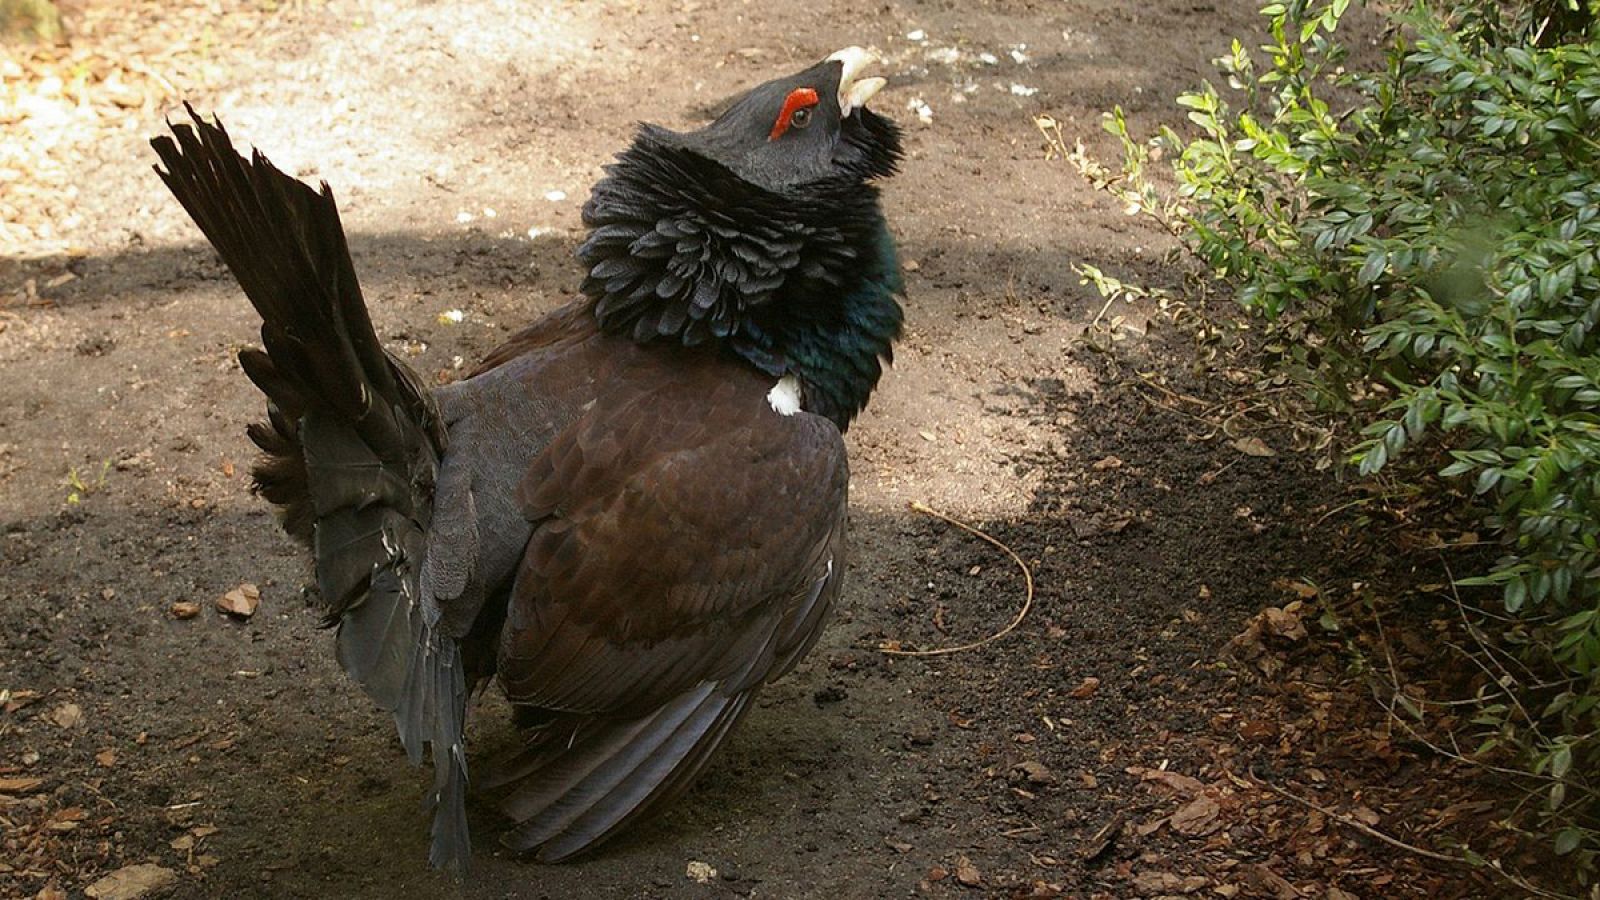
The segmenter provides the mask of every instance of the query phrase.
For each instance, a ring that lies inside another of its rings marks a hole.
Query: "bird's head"
[[[696,131],[676,135],[660,134],[661,138],[725,166],[744,180],[775,192],[850,186],[893,174],[901,153],[898,131],[890,121],[865,107],[886,82],[883,77],[862,77],[873,57],[858,46],[837,52],[804,71],[763,84],[745,93],[711,123]]]
[[[602,329],[641,342],[722,343],[765,372],[778,375],[835,365],[809,361],[824,346],[848,347],[853,359],[837,361],[840,368],[869,375],[835,404],[845,420],[860,407],[899,328],[900,273],[873,182],[894,174],[902,153],[898,127],[864,106],[886,84],[882,77],[864,77],[872,56],[860,48],[847,48],[798,73],[759,85],[740,96],[714,122],[685,133],[645,124],[594,189],[582,213],[591,235],[578,251],[589,272],[583,284]]]

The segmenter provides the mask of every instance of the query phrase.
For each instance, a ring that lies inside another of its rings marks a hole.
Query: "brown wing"
[[[499,672],[511,701],[536,711],[543,725],[507,780],[523,780],[505,806],[521,823],[510,843],[553,859],[586,849],[686,785],[765,680],[789,669],[812,644],[842,580],[847,469],[842,440],[833,424],[809,414],[781,417],[767,403],[763,380],[739,367],[701,357],[692,365],[676,365],[627,394],[605,397],[545,450],[519,488],[519,500],[536,526],[517,578],[502,639]]]

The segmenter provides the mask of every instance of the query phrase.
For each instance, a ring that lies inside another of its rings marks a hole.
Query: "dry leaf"
[[[1301,896],[1299,890],[1291,883],[1263,864],[1253,864],[1244,868],[1243,872],[1260,894],[1276,897],[1280,900],[1296,900]]]
[[[1136,766],[1127,768],[1128,773],[1135,775],[1142,780],[1159,782],[1181,793],[1192,796],[1200,794],[1204,789],[1204,784],[1197,779],[1180,773],[1158,769],[1150,769]]]
[[[75,830],[78,826],[87,816],[86,812],[80,807],[69,807],[59,810],[51,815],[46,825],[49,830],[57,832],[65,832]]]
[[[1262,614],[1262,620],[1267,634],[1291,643],[1296,643],[1306,638],[1307,634],[1297,610],[1289,608],[1280,609],[1275,607],[1268,607]]]
[[[698,860],[691,860],[687,864],[685,873],[687,878],[701,884],[712,883],[718,876],[717,870],[709,864]]]
[[[1232,442],[1233,448],[1243,454],[1254,457],[1273,457],[1277,455],[1275,450],[1258,437],[1248,436],[1237,439]]]
[[[1318,596],[1319,590],[1316,586],[1303,581],[1295,581],[1284,578],[1278,578],[1273,581],[1273,587],[1279,590],[1292,593],[1303,600],[1309,600]]]
[[[35,895],[34,900],[68,900],[68,894],[53,884],[43,888]]]
[[[11,714],[24,707],[38,700],[42,696],[37,691],[22,689],[24,690],[0,690],[0,705],[6,714]]]
[[[1222,823],[1219,818],[1220,808],[1217,803],[1208,796],[1201,795],[1182,807],[1172,815],[1169,821],[1170,827],[1178,833],[1193,837],[1208,835],[1220,828]]]
[[[1246,740],[1258,742],[1273,740],[1279,735],[1279,729],[1277,724],[1269,720],[1252,720],[1248,719],[1241,721],[1238,730],[1240,736]]]
[[[982,882],[981,872],[972,864],[968,858],[963,856],[958,858],[954,872],[956,880],[961,884],[968,887],[979,887]]]
[[[97,753],[95,757],[97,764],[103,767],[109,768],[114,766],[117,760],[117,755],[114,749],[106,749]]]
[[[1114,455],[1109,455],[1097,461],[1091,465],[1091,469],[1098,471],[1102,471],[1121,468],[1124,464],[1122,460]]]
[[[67,703],[58,707],[49,714],[49,719],[60,728],[67,729],[78,727],[83,723],[84,716],[81,707],[74,703]]]
[[[1026,779],[1031,784],[1043,786],[1055,784],[1057,779],[1053,772],[1042,763],[1035,760],[1028,760],[1016,764],[1012,767],[1012,771]]]
[[[128,866],[111,873],[91,884],[86,890],[87,896],[96,900],[136,900],[153,892],[171,886],[177,879],[175,871],[156,865],[147,863]]]
[[[1144,872],[1133,876],[1133,883],[1136,891],[1145,896],[1167,896],[1193,893],[1209,885],[1209,880],[1202,876],[1182,876],[1168,872]]]
[[[254,615],[259,604],[260,592],[254,584],[245,583],[229,591],[216,601],[218,609],[228,614],[247,619]]]
[[[1069,692],[1069,696],[1074,699],[1086,699],[1093,695],[1098,689],[1101,683],[1100,679],[1093,676],[1088,676],[1082,681],[1079,686]]]
[[[0,778],[0,793],[11,794],[21,794],[30,792],[38,788],[44,783],[44,779],[35,777],[24,777],[20,778]]]
[[[1158,831],[1168,823],[1168,817],[1162,817],[1150,822],[1143,823],[1135,827],[1135,833],[1141,837],[1148,837]]]
[[[1125,814],[1118,813],[1088,839],[1080,850],[1080,856],[1085,862],[1092,863],[1103,856],[1115,843],[1122,831],[1126,820]]]

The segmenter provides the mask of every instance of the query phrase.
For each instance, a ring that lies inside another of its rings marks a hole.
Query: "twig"
[[[880,651],[888,655],[922,657],[952,654],[978,648],[1006,636],[1020,625],[1031,609],[1035,592],[1031,570],[1021,557],[1008,546],[981,530],[957,520],[918,501],[912,501],[909,505],[913,511],[934,517],[971,534],[1003,551],[1016,563],[1024,578],[1026,590],[1025,600],[1014,618],[1001,630],[983,639],[959,646],[924,650],[903,650],[880,647]]]
[[[1371,497],[1363,497],[1338,506],[1331,509],[1326,512],[1308,526],[1306,530],[1310,531],[1318,527],[1329,518],[1348,509],[1371,502]]]
[[[1475,871],[1485,868],[1514,886],[1531,894],[1551,900],[1577,900],[1571,896],[1545,890],[1508,871],[1496,860],[1486,860],[1483,866],[1474,865],[1466,856],[1442,853],[1413,845],[1384,833],[1352,817],[1335,811],[1276,786],[1252,772],[1250,781],[1278,795],[1300,804],[1317,812],[1328,818],[1405,852],[1425,858],[1467,868]]]
[[[1402,693],[1397,665],[1390,649],[1380,616],[1374,608],[1373,617],[1387,661],[1387,673],[1393,699],[1386,702],[1375,687],[1371,689],[1376,702],[1385,709],[1391,721],[1398,724],[1410,737],[1438,755],[1456,762],[1519,780],[1531,780],[1553,784],[1562,783],[1590,798],[1600,797],[1600,793],[1579,783],[1536,772],[1496,765],[1468,756],[1460,747],[1453,730],[1448,735],[1453,749],[1444,747],[1426,737],[1396,712],[1395,706]],[[1497,660],[1492,647],[1475,634],[1455,586],[1453,573],[1446,562],[1445,567],[1465,627],[1486,656],[1502,674],[1498,677],[1475,655],[1460,647],[1461,655],[1478,667],[1521,714],[1526,722],[1528,730],[1540,741],[1546,741],[1535,719],[1521,702],[1515,691],[1501,682],[1501,677],[1515,681],[1515,677]],[[1424,701],[1423,706],[1445,706],[1464,701]],[[1528,790],[1530,796],[1536,792]]]
[[[1426,858],[1448,863],[1471,866],[1464,857],[1442,853],[1413,845],[1384,833],[1352,817],[1335,811],[1292,793],[1269,782],[1252,772],[1251,781],[1277,794],[1318,812],[1327,817],[1401,850]]]
[[[1100,322],[1112,304],[1117,298],[1114,293],[1106,298],[1106,301],[1087,328],[1091,330],[1095,328]]]
[[[1500,672],[1502,676],[1516,683],[1518,679],[1505,667],[1487,643],[1483,641],[1469,619],[1454,575],[1448,561],[1440,553],[1440,560],[1445,570],[1453,599],[1468,634]],[[1515,702],[1527,721],[1531,724],[1537,722],[1523,706],[1509,687],[1502,686],[1503,691]],[[1512,659],[1530,679],[1536,679],[1538,675],[1519,660]],[[1496,677],[1496,683],[1500,683]]]
[[[1141,372],[1135,371],[1135,374],[1141,381],[1176,400],[1192,404],[1209,412],[1215,405],[1189,395],[1179,393],[1163,385]]]

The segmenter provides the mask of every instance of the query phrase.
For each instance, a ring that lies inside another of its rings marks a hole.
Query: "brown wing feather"
[[[619,400],[604,400],[551,444],[519,487],[519,499],[536,526],[518,574],[500,653],[500,675],[513,702],[550,709],[614,716],[647,710],[702,681],[729,681],[730,691],[757,683],[811,637],[793,632],[796,616],[827,568],[842,528],[847,472],[841,438],[830,422],[808,415],[781,417],[768,406],[761,380],[710,362],[675,372]]]
[[[780,416],[768,405],[763,378],[710,356],[676,360],[653,378],[601,399],[542,453],[518,488],[518,499],[535,526],[517,576],[501,641],[498,672],[508,695],[537,726],[491,784],[514,785],[501,806],[521,825],[506,838],[511,846],[554,860],[589,849],[685,789],[743,713],[761,683],[791,668],[814,642],[842,581],[847,470],[842,439],[830,421],[810,415]]]

